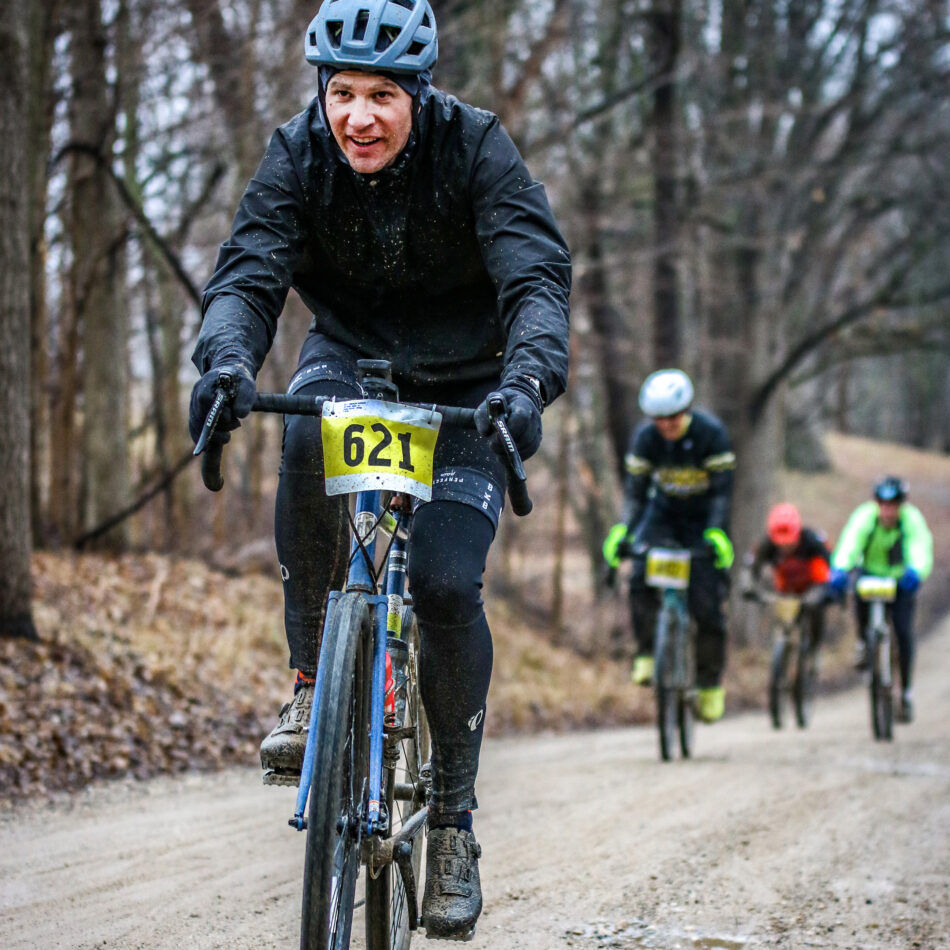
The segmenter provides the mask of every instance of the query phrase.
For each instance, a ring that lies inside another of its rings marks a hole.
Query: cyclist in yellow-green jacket
[[[933,562],[933,546],[932,535],[920,510],[907,501],[908,487],[906,481],[889,475],[875,485],[873,500],[863,503],[852,513],[841,534],[832,556],[831,586],[841,594],[847,590],[850,573],[856,570],[863,574],[897,578],[896,598],[888,607],[898,643],[902,698],[898,715],[902,722],[911,722],[913,717],[912,679],[914,655],[913,617],[918,587],[931,573]],[[869,609],[866,603],[855,597],[859,641],[857,667],[866,670],[868,663],[866,645],[863,638]]]

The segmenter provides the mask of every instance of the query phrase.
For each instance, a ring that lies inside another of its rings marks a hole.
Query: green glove
[[[731,567],[734,561],[734,548],[728,536],[721,528],[707,528],[703,533],[703,538],[710,544],[714,551],[714,566],[718,569],[727,569]]]
[[[615,568],[619,566],[621,560],[620,547],[626,538],[628,533],[628,526],[624,523],[618,523],[611,527],[603,543],[602,550],[603,556],[606,562],[611,568]]]

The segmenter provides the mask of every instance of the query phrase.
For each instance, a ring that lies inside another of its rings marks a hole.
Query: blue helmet
[[[906,499],[908,492],[908,485],[906,481],[894,476],[887,476],[874,485],[874,498],[879,501],[890,502],[902,502]]]
[[[435,19],[428,0],[324,0],[317,14],[309,25],[305,40],[305,57],[311,65],[334,67],[339,70],[351,69],[409,74],[419,74],[431,68],[438,56],[438,43]]]

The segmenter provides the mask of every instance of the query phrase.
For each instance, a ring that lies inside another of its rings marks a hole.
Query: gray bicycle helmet
[[[438,56],[438,41],[434,14],[427,0],[325,0],[309,26],[305,38],[305,53],[307,61],[313,65],[334,67],[339,70],[352,69],[411,74],[419,74],[431,68]]]
[[[694,390],[690,378],[680,369],[663,369],[651,373],[643,383],[639,396],[639,405],[644,414],[655,418],[675,415],[688,409],[694,399]]]

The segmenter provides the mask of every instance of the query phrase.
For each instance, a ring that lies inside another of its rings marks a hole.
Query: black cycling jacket
[[[664,440],[653,421],[642,423],[632,435],[625,461],[625,522],[635,531],[649,500],[656,517],[674,522],[689,522],[705,528],[719,528],[728,532],[734,471],[736,461],[727,432],[720,420],[710,413],[694,409],[683,437],[673,441]]]
[[[497,117],[434,89],[421,108],[410,144],[390,167],[370,176],[352,171],[322,120],[317,101],[275,132],[257,172],[245,192],[202,300],[203,323],[192,359],[202,372],[227,360],[237,360],[255,376],[271,344],[288,289],[294,287],[314,316],[312,329],[351,347],[365,357],[391,359],[396,381],[418,384],[495,379],[527,374],[539,380],[545,402],[550,402],[566,387],[571,266],[568,249],[556,225],[542,185],[534,181]]]

